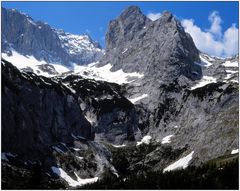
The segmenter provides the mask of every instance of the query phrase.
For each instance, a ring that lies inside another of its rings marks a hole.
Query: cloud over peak
[[[161,13],[151,13],[147,14],[147,17],[153,21],[154,21],[160,18],[161,17]]]
[[[213,34],[219,35],[217,36],[220,38],[222,34],[222,29],[221,25],[222,21],[221,17],[220,17],[218,12],[217,11],[213,11],[209,16],[208,18],[209,22],[210,20],[211,26],[209,30],[209,32],[211,32]]]
[[[195,24],[193,19],[184,19],[182,20],[182,24],[185,29],[185,31],[189,33],[192,37],[197,47],[200,51],[205,52],[211,55],[216,56],[225,57],[232,56],[238,53],[238,29],[237,29],[235,24],[234,24],[223,32],[222,29],[222,22],[223,22],[218,12],[214,11],[209,15],[208,19],[211,25],[209,29],[205,29],[204,31],[199,27]]]

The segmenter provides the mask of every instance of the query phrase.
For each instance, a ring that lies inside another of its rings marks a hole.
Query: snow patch
[[[76,89],[75,91],[74,89],[70,87],[68,83],[61,83],[74,94],[76,93]]]
[[[191,153],[184,157],[178,160],[164,169],[163,172],[170,171],[178,169],[183,169],[187,168],[190,161],[191,160],[194,153],[194,151],[191,152]]]
[[[145,135],[147,136],[144,136],[140,142],[137,142],[137,146],[142,145],[140,144],[144,144],[143,143],[148,145],[150,142],[150,140],[153,138],[149,135]]]
[[[194,62],[197,64],[203,66],[208,67],[212,65],[212,63],[210,62],[201,55],[200,54],[201,63]],[[215,61],[213,59],[209,57],[210,59],[208,60],[213,61]]]
[[[117,148],[121,148],[127,146],[124,144],[120,145],[116,145],[112,144],[113,147]]]
[[[72,187],[81,186],[83,185],[92,183],[97,182],[98,178],[98,177],[91,178],[85,179],[81,179],[74,171],[75,176],[77,177],[77,181],[71,178],[62,168],[56,167],[52,166],[54,167],[51,167],[52,171],[60,177],[64,179],[69,185],[70,186]]]
[[[61,41],[62,47],[64,47],[69,54],[78,56],[80,55],[85,58],[85,60],[89,59],[90,57],[95,55],[95,56],[99,55],[99,58],[103,53],[105,51],[97,47],[96,46],[88,35],[78,35],[74,34],[66,33],[62,30],[54,30],[57,32],[58,36]]]
[[[230,80],[231,82],[238,83],[238,80]]]
[[[161,142],[163,144],[170,143],[172,141],[170,140],[171,138],[172,137],[175,135],[169,135],[165,137],[164,137]]]
[[[222,65],[226,67],[238,67],[238,62],[233,62],[227,61],[222,64]]]
[[[53,67],[54,65],[55,70],[59,73],[65,73],[70,71],[71,70],[66,67],[60,64],[50,63]]]
[[[237,154],[239,151],[239,149],[233,149],[231,152],[231,154]]]
[[[78,159],[83,160],[85,158],[78,156],[76,156]]]
[[[225,71],[228,73],[233,74],[238,72],[239,71],[227,70]]]
[[[114,167],[113,165],[111,168],[111,170],[115,176],[116,175],[118,178],[119,176],[119,175],[117,171]]]
[[[128,51],[127,47],[122,53],[123,54]]]
[[[85,115],[85,117],[90,123],[92,126],[94,123],[96,121],[87,115]]]
[[[28,17],[27,19],[29,22],[30,23],[33,25],[37,25],[36,24],[32,19]]]
[[[91,63],[91,64],[86,66],[82,66],[75,64],[73,64],[73,68],[74,72],[82,76],[83,77],[90,79],[100,80],[104,81],[111,82],[119,84],[130,83],[137,79],[141,78],[145,75],[136,72],[130,73],[126,73],[121,69],[117,71],[113,72],[109,70],[113,67],[112,66],[110,63],[105,65],[101,67],[98,67],[94,66],[98,63]],[[134,78],[134,80],[130,79],[133,78]]]
[[[144,98],[148,97],[148,94],[143,94],[143,95],[133,98],[129,98],[129,102],[130,101],[134,104],[140,100]]]
[[[211,83],[216,83],[217,82],[217,78],[216,78],[209,76],[203,76],[203,77],[197,84],[192,87],[191,86],[191,90],[193,90],[204,86]]]

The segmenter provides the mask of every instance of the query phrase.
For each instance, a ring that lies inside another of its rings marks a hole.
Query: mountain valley
[[[199,51],[195,45],[190,35],[186,33],[180,22],[169,12],[163,12],[160,18],[154,21],[145,16],[137,6],[130,6],[115,19],[110,21],[106,35],[106,46],[105,50],[88,35],[76,35],[52,28],[47,24],[40,21],[36,22],[27,15],[16,10],[2,8],[2,58],[1,62],[2,88],[1,98],[2,102],[2,189],[238,189],[239,111],[239,55],[229,58],[218,58]],[[230,180],[224,181],[227,176]]]

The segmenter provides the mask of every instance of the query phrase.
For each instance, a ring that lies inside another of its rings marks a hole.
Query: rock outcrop
[[[134,141],[137,136],[137,138],[141,137],[141,133],[138,127],[138,115],[137,115],[133,104],[127,99],[123,95],[125,90],[119,85],[102,81],[98,81],[89,79],[85,79],[80,76],[74,75],[68,75],[65,77],[56,77],[56,80],[61,82],[69,87],[75,91],[75,95],[78,99],[78,103],[83,111],[83,112],[86,117],[91,123],[94,128],[95,132],[95,140],[100,141],[104,141],[119,145],[123,144],[123,142]]]

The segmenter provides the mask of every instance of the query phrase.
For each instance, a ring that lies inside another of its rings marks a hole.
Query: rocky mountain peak
[[[144,16],[139,7],[137,6],[130,6],[128,7],[121,13],[120,18],[125,19],[130,16],[137,16],[141,15],[139,16]]]
[[[133,40],[135,35],[145,27],[148,22],[150,22],[150,18],[149,20],[141,11],[139,7],[135,6],[131,6],[126,9],[126,10],[122,12],[120,16],[115,20],[110,21],[110,23],[108,27],[108,32],[106,35],[106,47],[107,51],[117,47],[122,46],[126,43]]]
[[[100,61],[100,65],[104,65],[109,63],[113,64],[112,71],[123,69],[124,72],[136,72],[143,73],[148,79],[153,77],[159,80],[167,83],[181,76],[184,76],[192,80],[201,78],[201,68],[193,62],[199,61],[199,53],[190,35],[186,33],[178,20],[169,12],[165,11],[159,19],[153,22],[143,14],[139,8],[135,6],[130,6],[116,19],[110,22],[106,36],[106,46],[107,48],[106,53]]]
[[[168,11],[164,11],[162,14],[161,19],[166,20],[164,21],[170,22],[173,17],[172,13]]]
[[[49,63],[59,63],[67,66],[71,66],[73,62],[80,65],[87,64],[98,61],[103,54],[104,50],[101,49],[100,45],[92,40],[89,36],[85,35],[76,35],[64,32],[60,30],[54,29],[46,23],[39,21],[35,21],[29,16],[14,9],[8,9],[2,8],[2,42],[2,52],[12,55],[12,49],[22,55],[30,55],[34,57],[38,60],[43,60]]]

